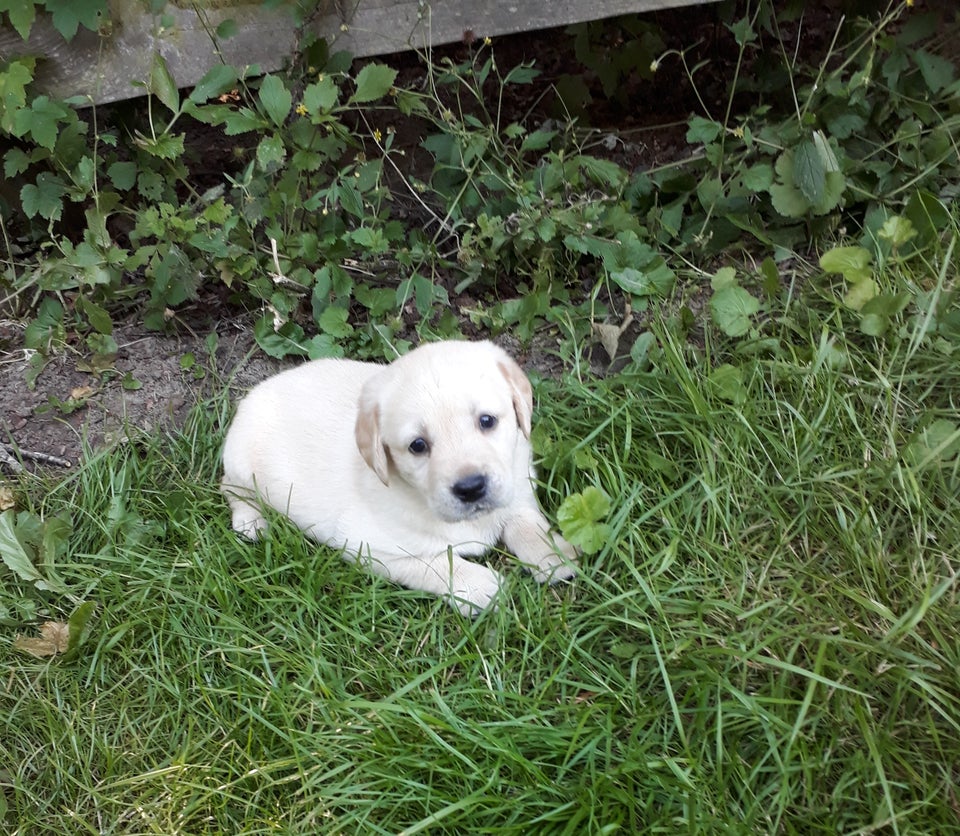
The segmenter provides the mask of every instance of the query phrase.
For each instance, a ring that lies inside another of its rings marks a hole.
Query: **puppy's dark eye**
[[[411,442],[408,446],[409,452],[417,456],[425,454],[429,451],[429,446],[426,440],[421,437],[418,437]]]
[[[485,430],[492,430],[497,426],[498,420],[494,415],[484,414],[479,417],[478,422],[480,429]]]

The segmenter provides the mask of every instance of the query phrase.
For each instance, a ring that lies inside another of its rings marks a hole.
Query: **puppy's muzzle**
[[[488,479],[482,474],[476,473],[463,478],[458,481],[451,487],[451,491],[460,502],[466,505],[470,505],[478,503],[486,497],[488,489]]]

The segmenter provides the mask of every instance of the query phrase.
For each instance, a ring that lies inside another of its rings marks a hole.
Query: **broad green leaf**
[[[53,150],[62,131],[62,122],[69,116],[66,108],[58,102],[52,101],[45,95],[36,97],[31,103],[30,107],[21,109],[15,116],[16,134],[20,136],[29,135],[36,143],[49,150]]]
[[[52,22],[54,27],[67,41],[71,41],[76,34],[80,25],[95,32],[99,24],[99,15],[107,11],[106,0],[45,0],[46,9],[52,16]]]
[[[328,112],[336,105],[340,91],[330,76],[325,76],[316,82],[309,85],[305,88],[303,96],[303,104],[310,115],[315,115]]]
[[[44,580],[34,564],[35,550],[21,541],[17,534],[17,518],[13,510],[6,510],[0,514],[0,560],[22,580],[32,583]]]
[[[356,79],[356,90],[350,101],[354,103],[361,103],[372,102],[385,96],[392,88],[397,75],[397,71],[383,64],[371,63],[362,68]]]
[[[552,130],[536,130],[525,137],[520,148],[520,152],[537,151],[547,148],[552,140],[559,132]]]
[[[14,123],[17,112],[26,105],[26,87],[33,79],[33,72],[34,58],[24,58],[7,63],[0,75],[0,129],[14,133]]]
[[[840,167],[832,148],[824,134],[820,131],[813,131],[813,141],[822,163],[826,173],[839,171]]]
[[[65,655],[69,656],[77,650],[86,638],[90,621],[96,610],[96,602],[88,601],[77,607],[68,619],[69,637]]]
[[[11,24],[24,41],[28,39],[32,25],[35,19],[35,11],[36,5],[34,0],[0,0],[0,12],[7,12]]]
[[[283,323],[280,327],[275,329],[273,315],[267,313],[255,324],[254,335],[257,342],[268,356],[280,359],[287,356],[302,356],[307,354],[308,350],[304,345],[304,332],[299,326],[291,322]]]
[[[845,306],[856,311],[860,311],[866,303],[878,295],[879,291],[877,283],[870,278],[865,278],[853,283],[845,295],[843,301]]]
[[[689,126],[686,135],[686,141],[690,144],[708,144],[714,141],[719,136],[722,129],[722,125],[715,121],[698,116],[694,116],[689,121]]]
[[[153,57],[150,79],[146,89],[175,114],[179,112],[180,107],[179,90],[163,56],[157,51]]]
[[[926,84],[930,91],[936,94],[955,81],[956,73],[954,66],[950,61],[939,55],[931,53],[924,49],[919,49],[914,53],[914,57]]]
[[[114,187],[122,191],[130,190],[134,185],[136,181],[137,171],[137,166],[136,162],[120,161],[110,165],[107,170],[107,174]]]
[[[823,270],[829,273],[840,273],[849,282],[859,282],[872,277],[871,261],[873,256],[863,247],[851,246],[835,247],[822,254],[820,258],[820,265]]]
[[[258,93],[259,99],[264,111],[272,123],[278,127],[282,127],[290,113],[292,105],[292,94],[285,86],[280,78],[272,74],[264,77]]]
[[[738,367],[728,364],[723,364],[712,371],[708,378],[711,388],[716,395],[722,399],[739,406],[743,405],[748,400],[748,390],[743,381],[743,371]]]
[[[900,216],[892,216],[886,220],[882,227],[877,234],[881,238],[888,241],[895,248],[899,248],[917,236],[917,232],[912,223],[908,218]]]
[[[935,420],[920,431],[916,432],[904,450],[903,457],[908,464],[914,467],[921,467],[949,462],[960,453],[960,429],[955,422],[944,418]]]
[[[256,156],[258,164],[262,170],[270,170],[274,167],[282,163],[285,158],[286,150],[282,137],[278,134],[272,134],[263,138],[257,146]]]
[[[21,202],[24,213],[28,218],[39,216],[49,220],[59,220],[62,214],[63,206],[63,198],[66,193],[66,186],[58,176],[42,171],[37,177],[35,184],[27,184],[21,190]]]
[[[748,332],[752,325],[752,318],[760,309],[760,302],[743,288],[734,285],[725,287],[714,293],[711,298],[709,304],[712,319],[719,328],[727,335],[733,337],[742,336]]]
[[[801,218],[807,215],[811,208],[811,204],[799,190],[791,184],[775,183],[769,189],[772,205],[779,214],[787,218]]]
[[[201,103],[218,96],[232,89],[236,84],[238,80],[236,69],[229,65],[218,64],[211,68],[197,83],[189,95],[189,99],[196,103]]]
[[[772,166],[767,163],[757,163],[743,170],[741,174],[741,180],[745,188],[755,192],[764,192],[770,189],[774,181],[774,175]]]
[[[317,324],[323,333],[335,338],[343,338],[349,336],[354,330],[348,321],[349,312],[348,309],[330,305],[323,312],[317,320]]]
[[[585,554],[597,553],[609,539],[610,531],[609,526],[601,521],[608,515],[611,506],[609,497],[601,490],[593,486],[589,486],[581,493],[572,494],[564,500],[557,512],[557,518],[561,533],[569,542],[582,549]]]
[[[814,142],[806,139],[794,151],[793,170],[794,178],[793,183],[811,204],[818,204],[822,199],[824,194],[826,171],[823,160]]]
[[[711,287],[713,291],[718,291],[724,288],[737,285],[736,268],[728,266],[719,268],[711,278]]]

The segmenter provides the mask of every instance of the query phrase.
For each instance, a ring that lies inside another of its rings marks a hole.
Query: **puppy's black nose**
[[[486,477],[481,474],[474,474],[460,480],[453,485],[451,489],[453,494],[463,503],[471,503],[476,502],[483,498],[486,493],[487,487]]]

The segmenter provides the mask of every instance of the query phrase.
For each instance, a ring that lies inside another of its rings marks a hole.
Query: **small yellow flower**
[[[492,39],[488,36],[487,36],[483,38],[483,45],[488,46],[492,45]]]
[[[914,0],[906,0],[906,4],[907,8],[912,8],[914,5]]]
[[[373,130],[373,137],[376,142],[380,143],[382,139],[382,134],[379,128]]]
[[[308,114],[308,110],[306,106],[301,102],[296,107],[295,112],[300,116],[304,116]]]
[[[649,68],[651,73],[656,73],[659,68],[660,63],[658,59],[654,59],[651,63]]]

